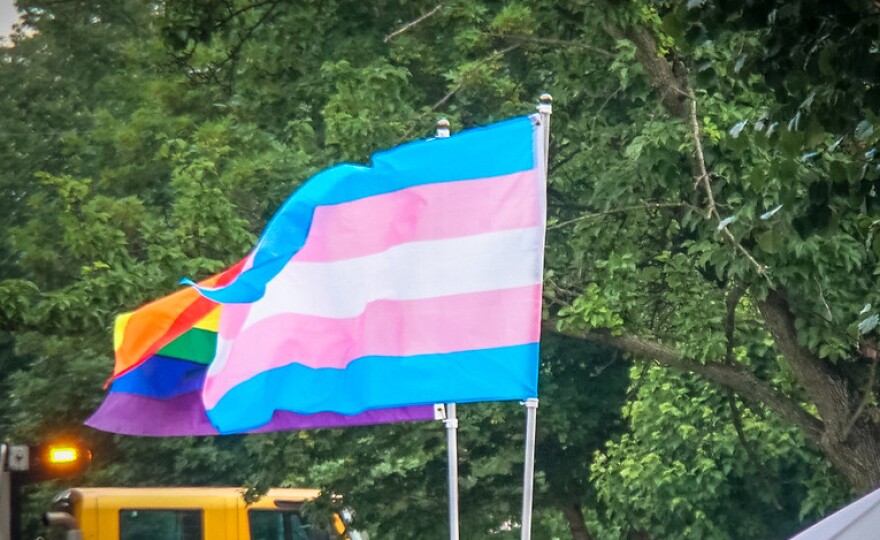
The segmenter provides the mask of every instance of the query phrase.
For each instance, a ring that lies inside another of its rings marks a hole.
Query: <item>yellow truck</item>
[[[339,514],[333,514],[330,527],[320,527],[310,524],[301,512],[304,503],[318,496],[319,491],[311,489],[271,489],[256,502],[245,503],[242,488],[208,487],[140,488],[95,487],[67,489],[56,497],[52,511],[45,514],[44,521],[66,540],[365,540],[366,534],[349,531]]]

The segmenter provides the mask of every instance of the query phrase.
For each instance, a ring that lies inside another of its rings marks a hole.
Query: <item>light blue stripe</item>
[[[489,349],[402,357],[369,356],[358,359],[344,369],[314,368],[294,364],[264,372],[233,388],[207,413],[213,424],[223,433],[233,433],[258,428],[270,420],[275,409],[304,414],[333,412],[349,415],[375,409],[438,403],[517,400],[537,397],[539,343]]]
[[[467,130],[448,138],[413,142],[373,155],[371,167],[346,164],[336,166],[321,172],[308,180],[285,202],[266,227],[255,249],[254,265],[229,285],[217,289],[201,288],[187,278],[180,282],[195,287],[206,297],[219,303],[245,303],[257,301],[264,294],[266,283],[277,275],[292,256],[304,246],[316,207],[341,203],[421,185],[501,176],[534,168],[533,141],[533,126],[530,117],[520,117],[481,128]]]

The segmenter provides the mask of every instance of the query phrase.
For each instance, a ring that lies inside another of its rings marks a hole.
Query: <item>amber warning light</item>
[[[74,477],[83,473],[91,460],[92,454],[88,447],[77,442],[65,442],[31,445],[20,445],[0,444],[0,472],[7,472],[13,475],[17,481],[23,484],[51,479]],[[5,538],[0,530],[0,539]]]
[[[74,447],[62,446],[64,447],[50,447],[49,452],[49,462],[55,464],[65,464],[77,462],[79,458],[79,450]]]
[[[91,453],[85,445],[66,443],[49,443],[31,448],[31,463],[30,470],[32,479],[37,481],[46,479],[71,477],[82,473],[91,460]]]

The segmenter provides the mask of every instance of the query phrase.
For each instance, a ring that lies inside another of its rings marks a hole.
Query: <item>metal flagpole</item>
[[[459,521],[458,486],[458,457],[457,436],[458,420],[456,414],[456,404],[452,403],[447,404],[447,416],[445,423],[447,434],[448,476],[449,521],[450,533],[450,540],[459,540]]]
[[[535,458],[536,418],[538,403],[538,398],[530,398],[525,401],[526,413],[526,425],[524,463],[523,494],[523,500],[521,526],[521,540],[531,540]],[[542,155],[545,178],[548,170],[549,142],[550,116],[552,112],[552,98],[548,93],[540,96],[537,108],[543,138]]]
[[[458,468],[458,455],[457,434],[458,424],[456,404],[450,402],[446,407],[446,413],[444,421],[447,433],[448,477],[448,495],[450,540],[459,540]],[[436,138],[445,138],[450,136],[450,124],[447,119],[443,118],[436,123]]]
[[[524,403],[526,410],[526,420],[525,449],[523,491],[522,521],[521,528],[521,540],[531,540],[532,511],[533,506],[534,462],[536,430],[536,413],[538,406],[538,398],[529,398]]]

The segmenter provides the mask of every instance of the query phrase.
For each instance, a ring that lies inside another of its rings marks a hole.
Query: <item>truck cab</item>
[[[245,503],[243,489],[231,487],[208,487],[138,488],[97,487],[68,489],[58,495],[53,504],[53,511],[44,515],[44,521],[60,532],[60,537],[70,540],[359,540],[366,536],[347,530],[339,514],[332,514],[330,526],[320,527],[307,522],[301,511],[303,503],[317,497],[319,492],[313,489],[271,489],[256,502]]]

